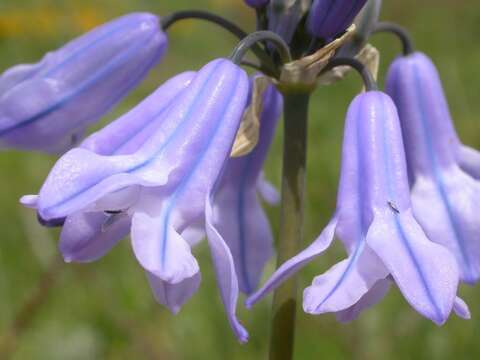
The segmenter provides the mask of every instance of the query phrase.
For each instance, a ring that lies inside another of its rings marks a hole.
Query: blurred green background
[[[38,227],[34,213],[18,206],[18,198],[23,194],[36,192],[56,158],[40,154],[5,152],[0,154],[0,358],[32,359],[263,359],[267,357],[270,297],[249,312],[240,307],[240,316],[252,335],[248,345],[239,345],[230,331],[218,296],[207,247],[201,246],[196,249],[203,273],[203,282],[200,290],[176,317],[155,304],[142,270],[136,263],[126,240],[98,263],[87,265],[65,265],[57,260],[56,244],[58,232]],[[299,312],[295,356],[300,359],[480,359],[480,290],[464,286],[459,290],[473,312],[472,320],[464,321],[453,316],[445,326],[439,327],[422,318],[408,306],[397,290],[391,291],[385,300],[350,325],[337,324],[333,315],[313,317]],[[160,14],[191,7],[209,9],[235,20],[246,29],[253,29],[253,13],[239,0],[0,0],[0,72],[17,63],[37,61],[44,53],[98,24],[125,13],[142,10]],[[480,2],[471,0],[385,1],[382,18],[397,22],[411,29],[417,47],[431,56],[439,67],[456,124],[465,143],[480,148],[479,95],[480,71]],[[345,82],[317,90],[312,102],[310,133],[306,243],[318,234],[334,209],[339,166],[343,121],[347,106],[361,86],[357,75],[349,75]],[[188,69],[196,69],[215,57],[228,55],[237,40],[215,27],[201,22],[185,22],[171,29],[169,54],[142,85],[104,121],[109,121],[142,99],[172,74]],[[302,289],[316,273],[322,272],[343,256],[341,248],[336,247],[301,273]],[[387,35],[377,35],[372,41],[382,52],[382,79],[388,64],[399,50],[398,40]],[[279,130],[267,167],[267,177],[279,185],[281,137]],[[278,234],[278,209],[269,208],[274,230]],[[273,271],[273,262],[266,272]]]

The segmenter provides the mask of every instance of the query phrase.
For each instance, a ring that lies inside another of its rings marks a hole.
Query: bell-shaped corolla
[[[269,222],[260,202],[260,194],[270,205],[279,202],[279,196],[274,187],[264,179],[262,170],[281,112],[283,102],[280,93],[271,85],[263,96],[263,109],[260,119],[260,131],[258,143],[252,152],[244,156],[230,159],[227,164],[214,197],[214,219],[213,223],[230,248],[235,261],[235,266],[241,291],[247,294],[252,293],[257,287],[266,263],[271,257],[273,253],[273,237]]]
[[[314,36],[329,41],[346,30],[353,22],[356,16],[366,3],[366,0],[314,0],[307,19],[307,25],[308,31]]]
[[[474,177],[480,173],[480,158],[477,152],[461,144],[455,131],[437,70],[431,60],[423,53],[414,53],[407,56],[398,58],[390,67],[387,80],[387,91],[392,97],[398,109],[405,145],[412,195],[412,206],[415,216],[430,239],[448,248],[456,257],[462,281],[472,284],[480,279],[480,222],[477,211],[477,205],[480,200],[480,184]]]
[[[4,72],[0,77],[0,148],[13,148],[25,150],[39,150],[51,152],[66,150],[78,141],[87,126],[97,121],[130,92],[147,74],[152,67],[157,64],[166,51],[167,39],[159,24],[159,17],[148,13],[133,13],[109,22],[70,42],[58,50],[48,53],[39,63],[28,65],[18,65]]]
[[[249,97],[249,80],[245,71],[227,59],[217,59],[206,65],[194,75],[183,74],[184,79],[169,85],[173,91],[162,91],[159,98],[148,99],[123,118],[86,140],[82,147],[67,152],[55,165],[37,196],[23,197],[24,204],[35,208],[44,220],[81,216],[80,223],[87,223],[87,229],[96,233],[99,225],[114,229],[112,243],[124,234],[129,225],[134,253],[148,275],[157,299],[175,311],[194,293],[200,282],[199,266],[190,249],[190,228],[210,223],[212,191],[230,154]],[[223,302],[231,325],[240,341],[247,341],[248,334],[236,318],[235,311],[238,294],[238,284],[232,255],[227,244],[217,234],[214,226],[210,226],[208,240]],[[95,241],[81,244],[82,239],[76,239],[67,247],[64,239],[63,247],[72,249],[72,243],[93,251],[87,257],[95,259]],[[69,223],[67,218],[64,234]]]
[[[352,320],[362,310],[379,301],[389,288],[388,282],[392,279],[407,300],[417,311],[437,324],[443,324],[453,308],[462,316],[468,317],[468,307],[456,296],[459,279],[459,272],[454,256],[444,247],[429,240],[413,215],[410,202],[410,193],[401,131],[396,109],[391,99],[382,92],[372,91],[360,95],[353,101],[348,112],[343,145],[341,176],[336,212],[319,237],[306,249],[282,265],[259,291],[246,300],[249,307],[328,248],[335,237],[341,240],[348,254],[346,259],[338,263],[325,273],[315,278],[311,286],[304,291],[303,309],[308,313],[316,314],[336,312],[340,320]]]

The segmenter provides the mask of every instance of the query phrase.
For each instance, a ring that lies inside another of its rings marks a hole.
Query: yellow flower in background
[[[76,8],[75,12],[70,12],[50,6],[37,7],[19,8],[7,9],[0,13],[0,38],[30,37],[41,38],[47,38],[64,31],[67,28],[80,32],[84,32],[105,21],[107,17],[101,10],[91,7],[82,7]]]

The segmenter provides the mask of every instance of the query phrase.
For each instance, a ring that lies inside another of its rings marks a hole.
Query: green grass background
[[[124,242],[96,264],[60,266],[54,273],[51,289],[37,296],[41,303],[32,314],[27,313],[25,326],[16,335],[10,327],[18,312],[36,289],[38,281],[56,254],[57,231],[43,229],[36,224],[34,213],[18,206],[18,198],[23,194],[36,192],[55,160],[53,156],[32,153],[2,152],[0,156],[0,345],[0,359],[10,354],[13,359],[262,359],[267,357],[270,296],[249,312],[240,307],[240,316],[250,332],[252,340],[246,345],[239,345],[229,330],[217,291],[207,248],[201,245],[196,251],[202,267],[203,282],[199,291],[176,317],[154,302],[142,271],[133,258],[128,242]],[[461,294],[469,304],[473,315],[472,320],[464,321],[453,316],[444,327],[437,327],[413,311],[395,288],[379,305],[360,316],[359,320],[347,325],[338,324],[332,315],[308,316],[299,311],[295,359],[475,359],[480,357],[480,290],[462,285]],[[382,18],[400,23],[411,30],[417,47],[431,56],[439,67],[457,127],[465,143],[480,148],[479,102],[480,64],[480,2],[471,0],[386,0]],[[44,52],[53,49],[92,26],[125,13],[142,10],[161,14],[192,7],[213,10],[235,20],[246,29],[253,29],[253,14],[238,0],[2,0],[0,4],[0,72],[14,64],[37,61]],[[339,167],[343,121],[348,104],[361,87],[358,76],[350,75],[344,82],[317,91],[313,98],[311,111],[306,231],[305,244],[313,239],[327,222],[334,208]],[[103,121],[109,121],[128,109],[147,95],[169,76],[186,69],[197,69],[211,59],[229,54],[236,40],[216,27],[203,23],[185,22],[171,30],[169,56],[152,72],[150,77]],[[343,256],[342,249],[335,247],[300,274],[302,289],[309,283],[314,275],[325,270]],[[372,41],[382,52],[382,79],[388,64],[399,50],[398,40],[386,35],[379,35]],[[267,164],[267,177],[279,185],[282,131],[279,131]],[[274,230],[278,234],[278,209],[268,208]]]

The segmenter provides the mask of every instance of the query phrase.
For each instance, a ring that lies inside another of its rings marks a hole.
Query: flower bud
[[[322,39],[329,40],[346,30],[353,21],[355,17],[360,11],[366,2],[366,0],[314,0],[307,21],[307,26],[310,33],[315,36]]]

